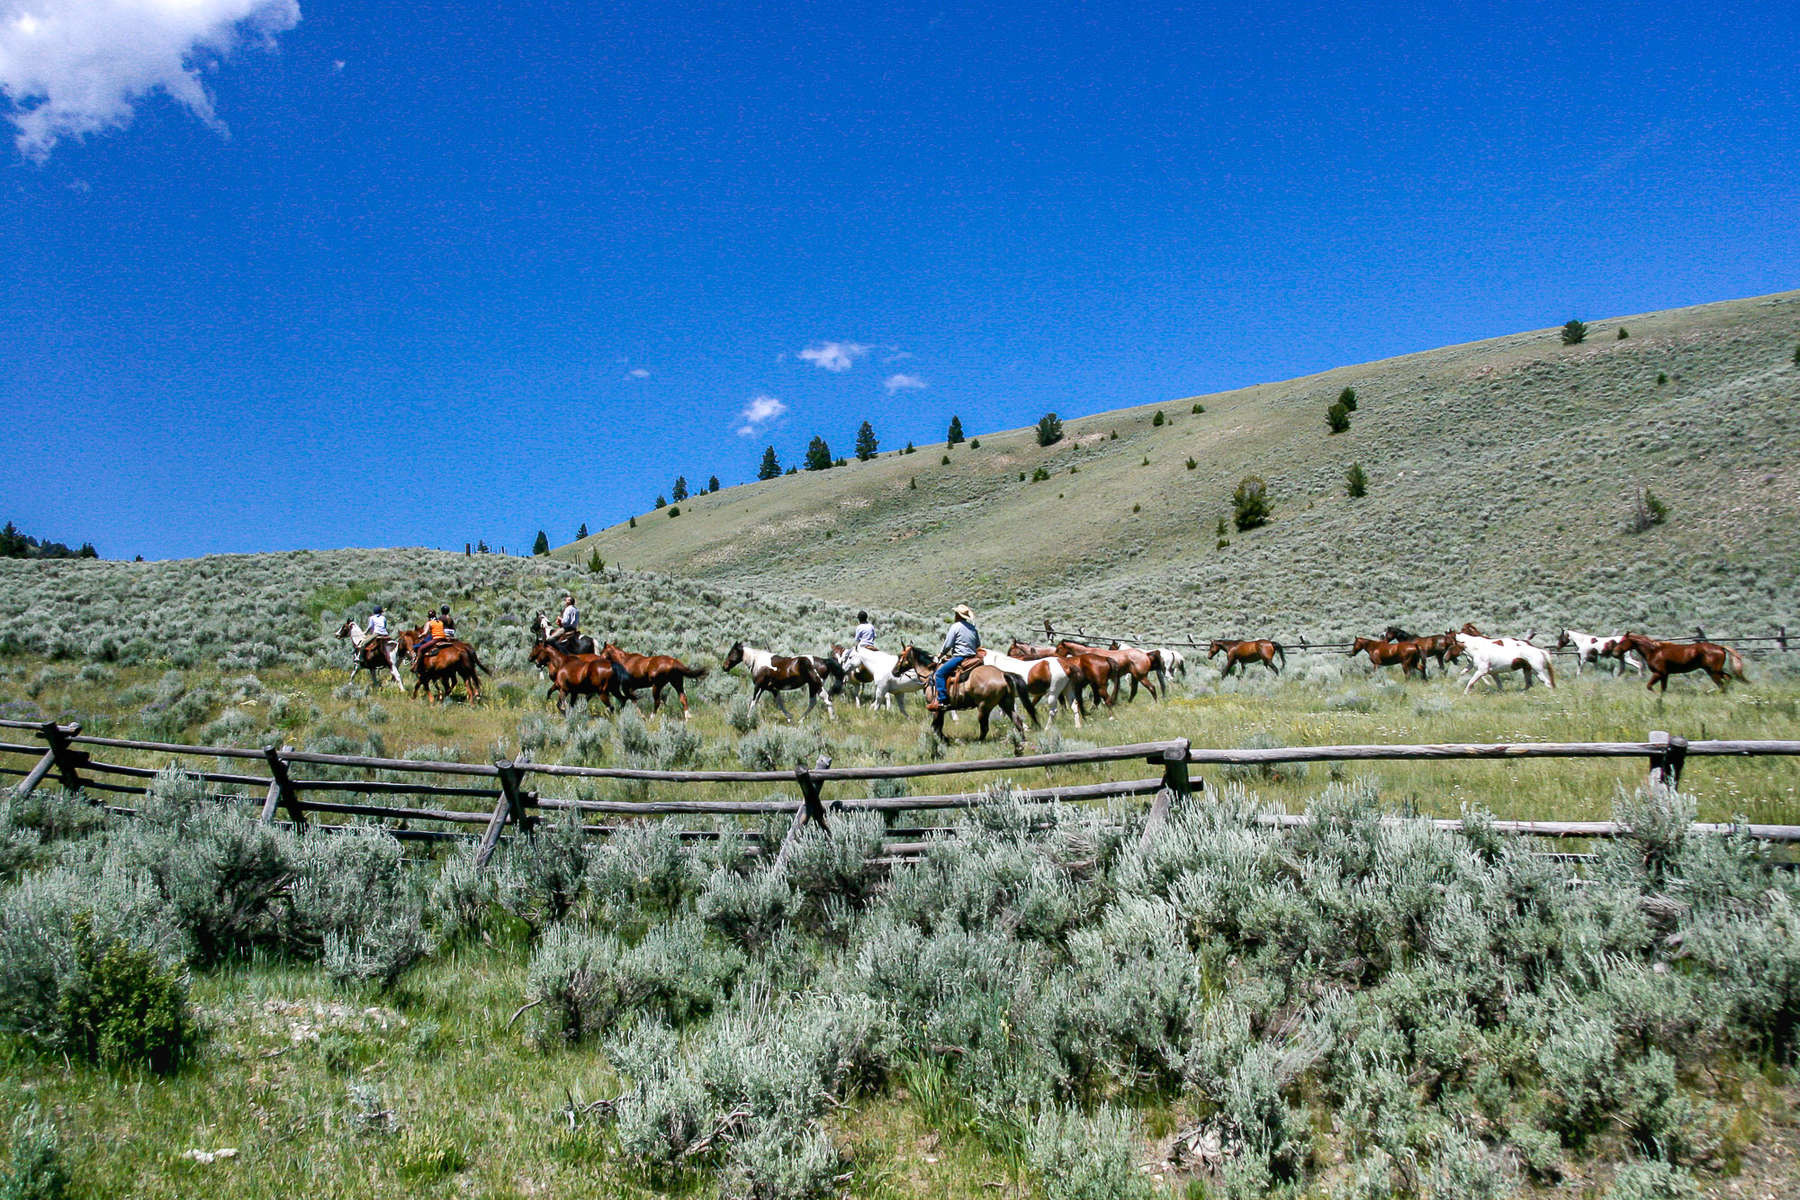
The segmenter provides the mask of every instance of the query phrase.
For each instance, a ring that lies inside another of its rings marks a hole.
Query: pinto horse
[[[847,679],[862,680],[865,675],[874,682],[874,693],[870,703],[871,708],[892,707],[896,704],[905,712],[905,695],[923,690],[924,682],[911,672],[897,670],[899,656],[867,647],[847,649],[838,657]]]
[[[1166,689],[1167,680],[1160,652],[1113,647],[1105,649],[1087,646],[1066,639],[1058,642],[1055,649],[1058,656],[1069,657],[1086,654],[1100,654],[1120,665],[1114,676],[1112,702],[1117,700],[1119,687],[1128,677],[1131,684],[1130,698],[1135,700],[1140,683],[1156,699],[1161,699],[1157,686],[1148,679],[1153,672]]]
[[[1367,653],[1371,663],[1377,667],[1398,664],[1402,666],[1403,678],[1415,671],[1424,679],[1425,673],[1423,652],[1417,641],[1391,641],[1357,636],[1347,656],[1353,657],[1358,653]]]
[[[1669,675],[1700,670],[1706,672],[1722,692],[1729,678],[1747,682],[1742,658],[1737,650],[1710,642],[1665,642],[1627,631],[1611,653],[1624,662],[1627,652],[1635,652],[1649,668],[1651,675],[1646,690],[1655,689],[1659,683],[1665,694]]]
[[[394,655],[389,646],[387,639],[372,637],[353,619],[347,619],[336,635],[340,639],[349,638],[353,644],[355,663],[351,671],[352,678],[359,671],[368,670],[371,689],[378,688],[380,681],[380,671],[384,669],[391,673],[397,686],[404,687]]]
[[[1614,658],[1621,664],[1616,670],[1622,671],[1627,665],[1642,675],[1645,663],[1637,656],[1627,651],[1615,654],[1622,640],[1622,635],[1600,636],[1565,628],[1560,630],[1555,649],[1573,648],[1576,656],[1576,673],[1578,677],[1583,664],[1592,664],[1598,667],[1602,658]]]
[[[557,695],[559,712],[566,712],[570,704],[580,696],[597,697],[610,711],[613,707],[612,697],[617,691],[614,671],[610,664],[596,655],[567,653],[553,643],[539,639],[529,653],[530,661],[544,670],[550,684],[545,696]]]
[[[984,663],[1022,681],[1025,694],[1034,700],[1048,697],[1047,714],[1053,719],[1058,706],[1073,685],[1079,686],[1060,658],[1052,657],[1029,660],[983,648],[977,652]],[[1083,715],[1078,696],[1071,696],[1071,704],[1077,729],[1083,725]],[[1032,718],[1035,725],[1037,719],[1034,711]]]
[[[744,664],[753,684],[751,703],[753,708],[762,694],[768,693],[784,717],[791,717],[781,697],[781,692],[805,687],[809,694],[809,704],[803,716],[811,713],[823,695],[828,714],[835,720],[835,712],[827,685],[828,673],[821,668],[819,659],[812,656],[781,657],[767,650],[747,646],[740,641],[733,644],[725,657],[722,669],[728,673],[739,664]],[[837,677],[841,682],[844,673],[839,665]]]
[[[673,656],[661,655],[642,655],[624,651],[613,643],[607,641],[597,653],[613,667],[616,692],[623,699],[632,699],[637,689],[648,686],[652,691],[653,713],[659,711],[663,688],[672,687],[680,701],[685,721],[689,715],[684,688],[685,680],[702,678],[706,673],[706,667],[689,667]]]
[[[1249,665],[1259,662],[1278,676],[1285,665],[1285,650],[1279,643],[1268,639],[1235,641],[1227,640],[1214,640],[1209,644],[1208,661],[1221,652],[1226,656],[1221,678],[1229,677],[1235,669],[1247,670]],[[1275,661],[1279,656],[1282,666],[1277,666]]]
[[[1030,695],[1022,679],[983,662],[969,669],[958,669],[947,682],[947,695],[940,698],[944,707],[933,716],[932,727],[938,737],[944,738],[944,720],[949,709],[979,709],[979,740],[985,740],[988,735],[990,714],[995,707],[1001,708],[1022,736],[1026,730],[1014,707],[1015,698],[1023,704],[1035,724],[1037,719]],[[907,670],[924,679],[929,677],[933,664],[924,652],[915,646],[906,645],[897,657],[896,671]]]
[[[544,612],[540,610],[534,616],[533,624],[537,631],[537,640],[548,643],[569,654],[594,655],[598,653],[598,643],[589,635],[580,633],[570,634],[552,623]]]
[[[1530,689],[1534,676],[1551,688],[1555,688],[1554,669],[1550,652],[1523,639],[1511,638],[1486,638],[1467,632],[1453,635],[1452,657],[1467,655],[1474,666],[1474,672],[1465,687],[1464,695],[1483,677],[1492,677],[1496,687],[1500,688],[1500,679],[1494,671],[1518,670],[1524,675],[1525,687]]]

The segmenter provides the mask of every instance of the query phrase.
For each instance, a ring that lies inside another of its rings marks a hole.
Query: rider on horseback
[[[446,629],[446,620],[428,610],[428,616],[423,628],[423,635],[414,648],[415,655],[422,664],[425,653],[450,639]],[[448,606],[444,606],[444,613],[448,614]]]
[[[367,632],[369,637],[385,639],[389,636],[388,624],[382,605],[375,605],[369,618]]]
[[[974,624],[972,611],[965,605],[957,605],[953,611],[955,621],[947,632],[940,654],[940,664],[935,671],[931,693],[928,699],[927,711],[942,712],[946,706],[947,682],[951,673],[966,660],[980,652],[980,635]]]
[[[558,621],[559,632],[556,640],[561,643],[572,645],[579,635],[579,613],[571,593],[565,593],[562,599],[564,606]]]
[[[857,650],[867,649],[872,650],[876,649],[876,631],[867,611],[860,611],[857,615],[858,623],[853,632],[853,648]]]
[[[443,635],[446,640],[456,640],[455,621],[451,614],[449,604],[443,604],[440,609],[439,617],[443,630]]]

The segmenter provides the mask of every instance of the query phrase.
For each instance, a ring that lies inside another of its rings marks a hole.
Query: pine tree
[[[598,553],[596,548],[591,553],[587,564],[587,568],[590,573],[598,574],[604,572],[604,561]]]
[[[577,540],[586,539],[589,535],[589,530],[584,521],[579,527],[576,535]]]
[[[1350,427],[1350,410],[1342,401],[1334,403],[1328,408],[1326,418],[1329,433],[1335,434],[1347,431]]]
[[[964,439],[964,434],[961,422],[958,416],[953,415],[948,428],[947,439],[947,444],[951,446],[961,443]]]
[[[1269,518],[1271,511],[1266,482],[1259,477],[1249,476],[1240,481],[1233,495],[1233,519],[1238,530],[1242,532],[1265,524]]]
[[[808,471],[816,471],[830,469],[834,463],[828,443],[820,436],[814,436],[809,444],[805,459],[805,466]]]
[[[538,530],[533,546],[533,554],[539,556],[546,555],[550,552],[546,531]]]
[[[716,493],[721,490],[721,483],[717,476],[714,475],[709,478],[707,490],[710,493]]]
[[[1338,400],[1349,412],[1355,412],[1358,406],[1357,393],[1353,387],[1344,387],[1340,393]]]
[[[688,487],[684,476],[678,476],[673,485],[671,496],[673,502],[678,503],[688,498]]]
[[[878,444],[875,433],[870,422],[865,420],[861,425],[856,438],[855,449],[857,458],[861,461],[868,461],[874,458],[878,451]]]
[[[1563,327],[1561,333],[1562,344],[1571,346],[1579,344],[1584,341],[1588,331],[1586,324],[1578,319],[1570,319]]]
[[[668,503],[667,499],[663,495],[659,494],[655,499],[654,508],[660,510],[666,507]]]
[[[767,480],[779,476],[782,472],[776,453],[772,445],[766,447],[757,476],[759,480]]]
[[[1368,481],[1366,473],[1361,464],[1357,462],[1352,464],[1346,472],[1346,493],[1351,498],[1360,498],[1366,495]]]
[[[1056,413],[1050,412],[1041,417],[1037,425],[1036,433],[1038,444],[1046,447],[1054,444],[1063,438],[1063,425]]]

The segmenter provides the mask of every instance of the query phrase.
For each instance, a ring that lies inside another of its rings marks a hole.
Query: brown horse
[[[1721,692],[1731,677],[1748,683],[1741,654],[1734,649],[1710,642],[1665,642],[1627,631],[1609,653],[1623,661],[1627,651],[1635,651],[1650,669],[1651,677],[1646,686],[1648,691],[1660,684],[1665,694],[1669,675],[1700,670],[1706,672]]]
[[[828,681],[833,675],[822,664],[825,660],[811,656],[782,657],[766,650],[747,646],[740,641],[731,646],[721,668],[728,673],[739,664],[744,664],[753,684],[751,707],[767,692],[784,717],[790,717],[780,693],[805,687],[809,694],[809,704],[803,716],[810,714],[823,695],[828,714],[835,718]],[[833,663],[840,687],[844,674],[841,665]]]
[[[1091,692],[1097,705],[1103,703],[1109,710],[1115,705],[1108,693],[1111,683],[1124,669],[1120,662],[1099,654],[1083,654],[1071,656],[1054,656],[1071,680],[1068,692],[1079,713],[1083,688]]]
[[[479,662],[475,647],[459,640],[439,643],[425,650],[422,655],[413,650],[416,679],[412,694],[416,697],[423,688],[429,695],[434,687],[439,689],[437,697],[440,703],[448,699],[458,682],[464,684],[468,701],[474,703],[480,700],[479,673],[488,672]]]
[[[1037,660],[1058,656],[1058,652],[1055,646],[1040,646],[1014,641],[1008,651],[1009,656],[1023,660]]]
[[[647,686],[652,690],[653,712],[659,711],[663,688],[672,686],[680,701],[685,721],[689,714],[684,688],[685,680],[705,677],[706,667],[690,668],[678,659],[667,655],[640,655],[624,651],[608,641],[598,653],[613,666],[617,693],[626,699],[632,698],[637,689]]]
[[[1415,671],[1422,677],[1426,679],[1422,649],[1417,641],[1402,641],[1394,642],[1358,636],[1347,656],[1352,656],[1365,651],[1374,666],[1402,665],[1403,677]]]
[[[570,704],[580,696],[597,697],[609,711],[613,708],[612,697],[618,692],[612,665],[596,655],[567,653],[552,643],[538,639],[529,654],[530,661],[544,670],[550,684],[545,696],[557,695],[559,711],[566,712]]]
[[[1453,652],[1454,634],[1450,632],[1431,635],[1416,635],[1394,625],[1389,625],[1382,636],[1389,642],[1413,641],[1419,645],[1423,656],[1434,659],[1440,667],[1440,671],[1447,674],[1447,660],[1458,656]],[[1477,636],[1482,636],[1470,626],[1464,631]]]
[[[1021,735],[1026,731],[1014,707],[1015,697],[1023,704],[1035,723],[1037,719],[1032,701],[1021,680],[994,667],[979,664],[971,669],[954,671],[947,684],[947,695],[939,699],[944,707],[933,716],[932,727],[939,738],[944,737],[944,719],[949,709],[979,709],[979,740],[985,740],[988,735],[990,713],[996,706],[1001,708]],[[906,645],[900,651],[895,672],[910,669],[923,677],[930,676],[933,663],[923,651],[912,645]]]
[[[1229,677],[1235,669],[1247,670],[1248,666],[1259,662],[1278,676],[1282,667],[1275,665],[1277,656],[1281,661],[1281,666],[1285,666],[1285,650],[1279,643],[1268,639],[1238,641],[1215,640],[1210,643],[1208,655],[1209,660],[1221,652],[1226,656],[1221,678]]]
[[[1089,647],[1066,639],[1057,643],[1056,649],[1057,655],[1066,657],[1084,654],[1100,654],[1119,664],[1124,670],[1115,673],[1112,700],[1116,702],[1120,684],[1128,677],[1131,684],[1130,698],[1135,699],[1140,683],[1156,699],[1161,699],[1156,685],[1150,682],[1149,675],[1153,673],[1167,686],[1160,652],[1134,649]]]

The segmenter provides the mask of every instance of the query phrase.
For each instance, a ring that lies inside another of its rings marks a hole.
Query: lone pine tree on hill
[[[820,436],[814,436],[809,444],[805,459],[805,466],[808,471],[817,471],[829,469],[833,466],[834,462],[828,443]]]
[[[586,539],[589,535],[589,530],[584,521],[579,527],[576,535],[577,540]]]
[[[710,493],[715,493],[721,490],[721,483],[717,476],[714,475],[709,478],[707,490]]]
[[[547,555],[550,551],[546,531],[538,530],[533,546],[533,554],[538,556]]]
[[[1043,415],[1037,424],[1036,431],[1037,442],[1041,446],[1050,446],[1061,440],[1063,436],[1063,425],[1056,413],[1050,412]]]
[[[861,461],[868,461],[876,457],[878,450],[877,438],[870,422],[865,420],[858,431],[855,444],[856,457]]]
[[[947,438],[947,445],[953,446],[960,443],[964,440],[964,433],[959,416],[952,415],[948,429]]]
[[[678,476],[673,485],[671,495],[673,502],[678,503],[688,498],[689,494],[685,476]]]
[[[762,480],[767,480],[777,477],[783,473],[775,451],[772,445],[766,447],[759,469],[757,479]]]

